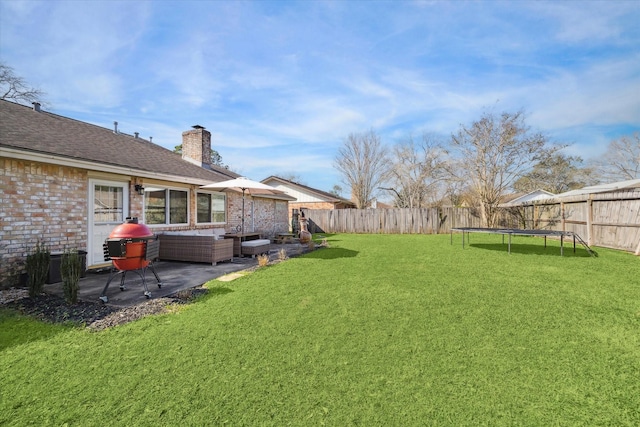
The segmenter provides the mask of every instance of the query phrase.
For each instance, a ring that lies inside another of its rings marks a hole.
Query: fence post
[[[592,247],[593,243],[593,195],[589,194],[587,201],[587,245]]]

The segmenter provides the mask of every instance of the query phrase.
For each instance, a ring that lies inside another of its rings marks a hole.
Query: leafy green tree
[[[587,185],[595,184],[595,180],[592,176],[593,172],[592,168],[585,167],[581,167],[582,159],[577,156],[568,156],[561,153],[557,153],[542,160],[535,165],[530,172],[526,173],[515,182],[513,187],[517,191],[527,193],[538,189],[542,189],[556,194],[575,189],[581,188]]]
[[[211,149],[211,164],[214,165],[225,168],[225,169],[229,169],[229,166],[223,163],[222,158],[222,156],[215,150]],[[182,154],[182,144],[175,146],[173,151],[178,154]]]
[[[341,186],[337,184],[335,184],[330,192],[332,194],[337,197],[342,197],[341,195],[343,190]]]

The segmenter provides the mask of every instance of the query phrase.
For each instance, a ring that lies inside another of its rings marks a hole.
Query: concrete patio
[[[163,285],[159,287],[151,269],[147,269],[145,277],[152,298],[166,297],[179,291],[196,287],[216,278],[252,268],[258,265],[258,258],[244,257],[234,257],[232,262],[221,262],[214,266],[209,264],[199,263],[160,261],[152,263]],[[120,290],[120,275],[116,276],[111,282],[106,292],[109,305],[124,307],[136,305],[148,300],[145,296],[141,277],[133,271],[128,271],[125,278],[125,291]],[[88,271],[85,277],[80,279],[78,298],[83,301],[94,302],[100,302],[100,295],[111,274],[108,268],[100,271]],[[270,261],[277,260],[281,249],[285,249],[289,258],[305,252],[306,247],[298,243],[291,244],[272,244],[269,253]],[[56,295],[63,296],[62,283],[45,285],[45,292]]]

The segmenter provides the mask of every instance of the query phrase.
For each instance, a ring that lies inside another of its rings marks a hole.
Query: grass
[[[145,318],[134,323],[97,333],[75,328],[47,325],[0,310],[3,346],[0,355],[0,425],[432,425],[639,425],[640,413],[640,258],[619,252],[599,248],[600,258],[590,258],[583,249],[560,256],[557,241],[544,250],[541,239],[517,237],[509,256],[498,235],[472,235],[471,246],[462,249],[459,235],[451,246],[448,236],[410,236],[335,235],[327,238],[330,247],[262,269],[232,282],[213,282],[210,294],[176,313]]]

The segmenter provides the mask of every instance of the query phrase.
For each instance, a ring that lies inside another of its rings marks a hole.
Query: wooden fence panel
[[[573,231],[578,234],[592,245],[632,251],[640,250],[640,191],[602,195],[594,195],[590,198],[563,203],[558,202],[549,204],[539,203],[521,207],[517,217],[505,210],[501,212],[500,223],[511,228],[524,228]],[[305,210],[305,214],[309,220],[309,230],[314,233],[415,234],[426,234],[449,233],[452,228],[465,227],[482,227],[477,208],[442,207],[444,208],[382,209],[371,209]]]
[[[377,234],[425,234],[448,233],[454,227],[480,227],[480,218],[474,214],[475,210],[470,208],[446,208],[371,209],[349,209],[327,210],[323,209],[305,210],[305,214],[309,221],[309,231],[316,233],[354,233]]]
[[[593,208],[594,240],[602,246],[611,247],[632,251],[636,249],[640,242],[640,200],[598,201],[600,200],[593,200]]]

